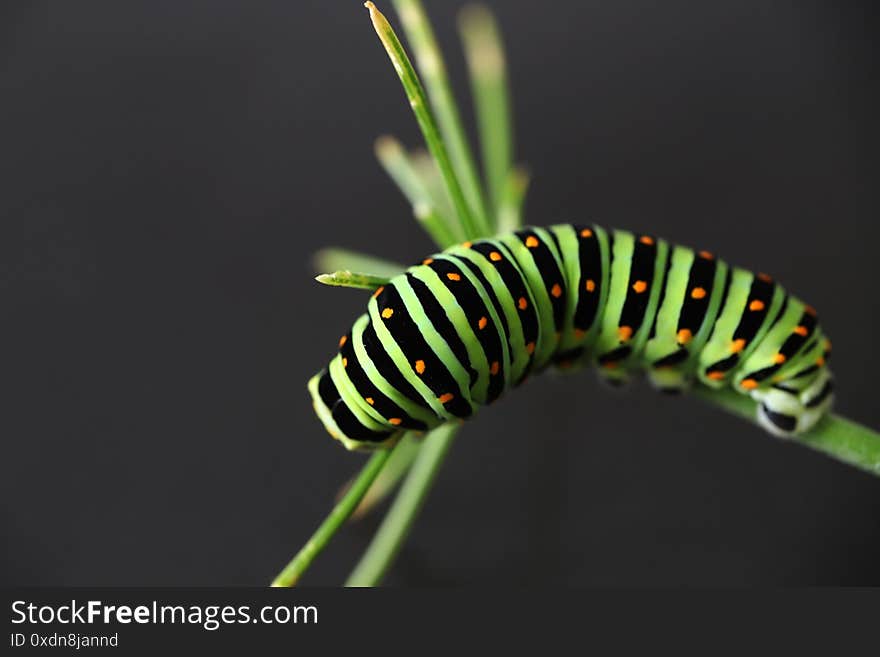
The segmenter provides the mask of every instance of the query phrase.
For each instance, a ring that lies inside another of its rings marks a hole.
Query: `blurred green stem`
[[[523,222],[523,208],[530,177],[524,168],[516,167],[509,172],[501,198],[498,210],[498,233],[509,232],[519,229]]]
[[[346,582],[346,586],[358,587],[378,585],[393,562],[408,534],[421,508],[443,462],[460,425],[448,423],[439,427],[426,436],[409,473],[392,505],[368,548]]]
[[[289,587],[294,586],[316,557],[355,509],[391,455],[393,450],[382,450],[374,453],[365,465],[347,493],[336,505],[309,540],[272,582],[272,587]]]
[[[399,442],[391,457],[362,500],[352,515],[350,520],[357,520],[367,515],[389,495],[408,471],[413,463],[423,443],[422,437],[417,437],[413,432],[408,432]],[[340,498],[353,482],[349,481],[340,494]]]
[[[414,216],[435,243],[444,248],[463,240],[460,224],[452,217],[446,215],[439,210],[444,206],[442,199],[436,198],[429,180],[414,165],[412,159],[396,139],[386,135],[376,140],[375,149],[377,159],[413,207]]]
[[[393,262],[374,256],[340,248],[324,248],[315,253],[313,257],[313,267],[316,272],[348,271],[359,272],[363,275],[368,275],[385,278],[391,278],[401,273],[406,269],[404,265]]]
[[[497,227],[513,158],[513,134],[505,57],[500,35],[495,19],[486,7],[479,5],[469,5],[459,13],[459,27],[468,67],[478,123],[484,174]]]

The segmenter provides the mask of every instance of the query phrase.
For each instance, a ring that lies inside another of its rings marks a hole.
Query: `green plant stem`
[[[375,290],[377,288],[388,283],[390,279],[386,277],[382,277],[358,272],[354,272],[346,270],[342,270],[315,276],[315,280],[325,285],[361,289]]]
[[[437,163],[444,180],[449,195],[467,238],[473,238],[485,233],[480,225],[476,223],[466,200],[429,105],[423,88],[402,45],[387,20],[372,2],[366,2],[374,28],[382,43],[399,77],[430,152]]]
[[[500,233],[514,231],[522,226],[523,207],[529,182],[529,176],[526,170],[520,167],[516,167],[509,172],[498,210],[498,229]]]
[[[382,136],[375,142],[375,154],[380,163],[413,207],[414,216],[433,241],[444,248],[463,240],[459,223],[451,217],[443,214],[440,209],[444,205],[441,199],[436,198],[428,180],[418,171],[402,146],[397,140],[389,136]]]
[[[458,243],[465,240],[464,230],[451,204],[442,175],[429,152],[423,149],[416,149],[411,152],[411,162],[417,174],[426,186],[435,206],[440,209],[442,214],[451,218],[450,222],[452,229],[458,237]]]
[[[314,270],[318,273],[332,271],[355,271],[367,275],[384,278],[391,278],[403,272],[406,266],[374,256],[340,248],[324,248],[314,254],[313,259]]]
[[[484,172],[496,226],[512,166],[513,146],[513,134],[505,56],[498,27],[492,14],[485,6],[472,5],[464,8],[459,15],[459,28],[470,76],[472,92],[476,108]]]
[[[426,438],[397,496],[368,548],[346,582],[346,586],[373,586],[378,585],[393,562],[409,532],[421,508],[451,445],[459,425],[448,423],[431,432]]]
[[[336,505],[309,540],[272,582],[272,587],[289,587],[294,586],[316,557],[355,509],[391,455],[393,450],[382,450],[374,453],[367,462],[347,493]]]
[[[392,179],[412,205],[419,203],[434,203],[424,182],[418,172],[414,168],[404,147],[397,139],[389,135],[382,135],[375,140],[374,147],[375,156],[386,172]]]
[[[415,61],[426,88],[444,140],[448,148],[451,159],[479,231],[479,237],[492,234],[492,227],[486,207],[476,166],[462,123],[457,104],[452,90],[443,56],[424,8],[420,0],[392,0],[414,54]]]
[[[423,443],[422,439],[409,431],[400,441],[385,466],[372,484],[352,515],[351,520],[357,520],[367,515],[393,491],[412,465]],[[351,480],[340,490],[339,498],[353,485]]]
[[[443,249],[463,241],[450,232],[433,205],[429,204],[418,204],[413,206],[413,215],[417,221],[424,229],[438,246]]]
[[[821,452],[830,457],[876,475],[880,475],[880,433],[850,420],[834,414],[828,414],[809,432],[791,438],[792,442],[801,444]],[[693,392],[696,396],[731,413],[756,423],[756,403],[749,396],[738,394],[733,389],[712,390],[703,386],[696,386]]]

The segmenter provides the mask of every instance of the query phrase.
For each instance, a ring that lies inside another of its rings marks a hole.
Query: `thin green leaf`
[[[499,225],[503,198],[506,192],[513,156],[513,136],[510,98],[503,45],[495,18],[487,8],[481,5],[469,5],[459,13],[459,28],[469,72],[473,97],[475,102],[485,179],[489,190],[490,206],[495,218],[495,226]]]
[[[430,152],[439,168],[465,235],[470,239],[485,233],[484,227],[476,222],[463,193],[462,188],[450,159],[421,84],[399,40],[387,20],[372,2],[366,2],[374,28],[382,43],[399,77]]]
[[[449,154],[481,236],[491,235],[492,228],[474,158],[462,125],[462,121],[449,79],[445,62],[426,12],[420,0],[392,0],[414,54],[415,61],[426,88],[444,140],[448,148]]]
[[[325,285],[361,289],[374,290],[381,286],[386,285],[390,279],[386,277],[382,277],[363,273],[344,270],[339,270],[334,272],[316,276],[315,280]]]

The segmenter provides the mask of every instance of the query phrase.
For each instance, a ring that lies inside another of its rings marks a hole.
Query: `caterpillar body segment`
[[[340,340],[338,354],[308,383],[316,411],[327,430],[350,450],[390,446],[405,430],[426,431],[446,421],[466,419],[530,376],[552,366],[594,365],[605,381],[622,384],[635,372],[645,372],[657,389],[679,392],[694,384],[718,388],[728,385],[756,400],[759,423],[775,435],[786,436],[809,430],[833,403],[833,383],[827,364],[831,349],[813,310],[767,276],[732,267],[709,252],[674,245],[653,236],[589,225],[560,225],[529,229],[456,245],[413,266],[373,293],[363,314]]]

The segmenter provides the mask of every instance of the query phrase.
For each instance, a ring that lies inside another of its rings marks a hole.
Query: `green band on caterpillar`
[[[691,385],[728,386],[755,399],[760,425],[782,437],[806,431],[827,413],[833,402],[833,381],[827,365],[831,347],[810,306],[792,296],[767,275],[730,266],[707,251],[696,251],[647,235],[570,223],[541,228],[527,228],[493,238],[458,244],[415,265],[376,290],[362,315],[339,343],[339,353],[308,383],[316,413],[329,432],[349,449],[384,448],[394,443],[405,430],[426,431],[451,420],[467,418],[531,375],[550,367],[595,366],[604,380],[617,385],[644,371],[654,386],[664,391],[682,391]]]

